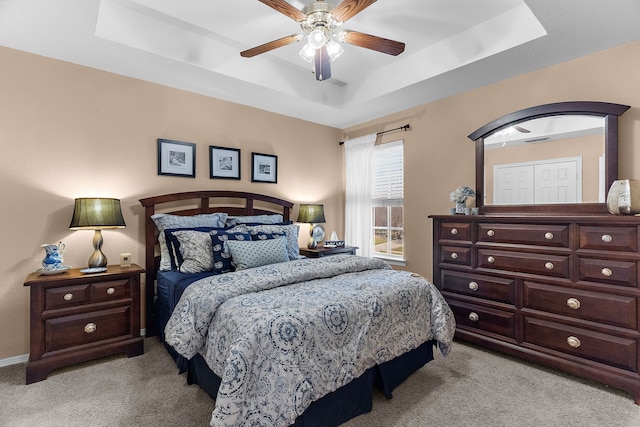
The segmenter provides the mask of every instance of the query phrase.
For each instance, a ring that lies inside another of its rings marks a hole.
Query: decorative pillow
[[[164,230],[165,240],[169,257],[171,264],[171,270],[178,270],[181,263],[179,260],[179,249],[180,243],[177,237],[174,233],[177,231],[193,231],[206,232],[207,234],[211,231],[216,230],[228,230],[224,228],[200,227],[196,227],[194,228],[170,228]]]
[[[172,233],[176,240],[176,255],[178,259],[178,270],[183,273],[190,274],[213,270],[213,260],[212,243],[209,232],[186,230],[179,230]]]
[[[231,255],[225,245],[225,242],[232,241],[251,241],[251,235],[247,232],[236,231],[244,229],[237,227],[236,228],[224,231],[220,230],[212,230],[210,233],[210,238],[212,245],[213,267],[213,271],[219,273],[224,273],[234,271],[236,267],[235,266]]]
[[[240,224],[272,224],[281,223],[283,220],[283,215],[279,214],[275,214],[271,215],[264,215],[242,216],[228,216],[226,220],[226,226],[234,226]]]
[[[290,260],[298,259],[300,257],[299,253],[298,236],[300,227],[296,224],[286,225],[264,224],[264,225],[247,226],[247,228],[252,235],[257,235],[260,233],[274,234],[272,233],[284,233],[286,237],[288,255]]]
[[[257,267],[270,264],[285,262],[289,262],[289,257],[287,252],[286,237],[280,237],[274,239],[251,241],[236,241],[228,240],[226,244],[236,265],[236,269],[240,270]]]
[[[269,233],[259,232],[251,235],[251,240],[263,240],[272,239],[280,237],[286,237],[286,233]]]
[[[203,214],[191,216],[184,216],[168,214],[154,214],[151,217],[159,231],[158,239],[160,247],[160,264],[159,268],[162,272],[171,270],[171,259],[166,242],[165,237],[164,230],[170,228],[184,228],[205,227],[220,228],[225,227],[227,213],[214,213],[212,214]]]

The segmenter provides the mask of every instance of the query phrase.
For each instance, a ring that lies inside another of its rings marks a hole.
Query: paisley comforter
[[[249,425],[286,426],[291,424],[311,403],[363,374],[366,370],[416,348],[427,340],[436,339],[442,355],[448,354],[455,328],[453,314],[438,290],[424,278],[408,272],[392,270],[385,261],[349,255],[340,255],[315,259],[304,259],[213,276],[194,283],[185,291],[166,327],[166,341],[185,358],[192,358],[197,352],[202,355],[213,372],[222,378],[211,421],[211,426],[230,426]]]

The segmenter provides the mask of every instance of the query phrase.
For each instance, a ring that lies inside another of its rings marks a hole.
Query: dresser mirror
[[[601,102],[564,102],[537,106],[511,113],[489,123],[469,135],[470,140],[475,141],[476,155],[476,206],[484,213],[500,212],[581,213],[606,213],[606,192],[618,175],[618,117],[628,110],[630,106]]]

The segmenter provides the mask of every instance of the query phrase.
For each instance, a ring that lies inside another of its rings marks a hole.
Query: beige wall
[[[466,137],[484,124],[511,112],[541,104],[568,101],[602,101],[630,105],[631,109],[620,118],[619,135],[619,178],[640,178],[640,72],[640,41],[503,81],[346,129],[342,136],[352,138],[372,132],[394,128],[405,123],[410,123],[411,131],[388,134],[378,138],[378,144],[402,138],[405,142],[405,248],[407,269],[432,278],[432,221],[427,218],[431,214],[447,214],[453,203],[449,201],[449,193],[462,184],[475,187],[474,144]]]
[[[466,136],[489,121],[513,111],[543,103],[577,100],[616,102],[633,106],[620,120],[620,178],[638,178],[640,120],[640,41],[537,71],[346,129],[341,135],[337,130],[173,89],[7,49],[0,48],[0,94],[0,122],[2,206],[0,216],[5,241],[0,258],[0,359],[28,353],[28,291],[21,286],[25,276],[36,268],[44,255],[39,244],[64,240],[68,243],[67,265],[83,266],[91,251],[92,231],[68,231],[75,196],[108,196],[122,198],[127,229],[104,232],[106,255],[115,263],[120,252],[133,252],[135,261],[142,262],[143,240],[141,211],[138,198],[174,191],[222,188],[266,193],[298,202],[322,202],[326,205],[327,233],[334,229],[342,233],[343,190],[342,149],[336,141],[411,123],[411,131],[383,135],[379,143],[404,138],[406,175],[405,214],[407,268],[430,278],[432,269],[432,236],[430,214],[445,214],[452,205],[448,194],[460,185],[474,186],[474,146]],[[155,140],[159,137],[194,142],[197,146],[197,179],[157,176]],[[208,179],[208,144],[242,148],[242,182]],[[279,184],[252,184],[250,180],[250,151],[279,155]],[[310,174],[306,161],[314,152],[314,167],[324,173]],[[335,164],[335,174],[325,172]]]
[[[343,230],[343,209],[340,134],[339,130],[170,88],[0,47],[0,145],[1,224],[4,244],[0,253],[0,359],[29,353],[29,294],[23,283],[25,276],[40,266],[44,253],[41,244],[64,240],[67,244],[65,264],[84,267],[92,250],[93,231],[70,231],[68,227],[72,216],[74,198],[99,196],[121,198],[127,228],[123,230],[105,230],[103,250],[111,263],[118,263],[120,252],[132,252],[134,262],[143,264],[143,211],[137,199],[170,192],[209,189],[228,189],[263,193],[294,201],[294,220],[300,201],[325,203],[326,230]],[[166,138],[196,143],[196,179],[157,175],[156,138]],[[209,179],[208,145],[241,148],[241,181]],[[251,151],[278,155],[278,184],[251,183]],[[302,243],[306,245],[308,225],[301,225]],[[325,171],[335,164],[335,173],[312,174],[313,169]]]

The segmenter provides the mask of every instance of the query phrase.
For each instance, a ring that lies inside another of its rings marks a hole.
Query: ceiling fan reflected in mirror
[[[318,81],[326,80],[331,77],[331,62],[337,59],[344,51],[340,43],[346,43],[387,54],[396,56],[403,52],[405,47],[404,43],[380,37],[341,28],[343,23],[373,4],[377,0],[344,0],[335,7],[327,1],[319,0],[309,3],[301,11],[284,0],[258,0],[299,23],[304,34],[295,34],[278,39],[244,51],[240,53],[242,57],[249,58],[304,39],[308,40],[299,53],[304,60],[313,64],[313,70]]]

